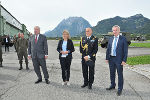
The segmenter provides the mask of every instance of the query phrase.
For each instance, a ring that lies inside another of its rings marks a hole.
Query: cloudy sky
[[[98,21],[108,18],[117,16],[126,17],[134,15],[139,13],[144,15],[145,17],[150,18],[150,0],[1,0],[1,4],[15,17],[22,23],[24,23],[27,27],[27,29],[31,32],[33,32],[33,27],[37,25],[41,27],[41,32],[43,33],[46,31],[51,30],[56,27],[59,23],[61,21],[66,18],[74,16],[82,17],[89,21],[89,22],[92,26],[96,25]]]

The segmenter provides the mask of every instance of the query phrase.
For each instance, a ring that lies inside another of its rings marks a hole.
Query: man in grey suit
[[[42,77],[40,69],[40,65],[41,66],[44,76],[46,83],[47,84],[48,84],[51,82],[47,79],[49,79],[49,76],[46,65],[46,60],[48,57],[48,49],[47,40],[45,36],[41,34],[40,33],[40,28],[39,26],[35,26],[34,28],[34,32],[35,34],[30,37],[29,41],[28,54],[28,58],[31,59],[32,57],[32,60],[35,72],[37,74],[38,80],[34,83],[36,84],[42,82]]]

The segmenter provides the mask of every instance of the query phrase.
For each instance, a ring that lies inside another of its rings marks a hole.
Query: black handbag
[[[15,43],[9,43],[9,45],[11,48],[14,44]]]
[[[88,66],[94,66],[94,62],[91,60],[89,60],[85,62],[87,65]]]

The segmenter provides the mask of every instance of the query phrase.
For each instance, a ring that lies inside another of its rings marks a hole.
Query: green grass
[[[130,46],[137,47],[141,47],[150,48],[150,43],[131,43]]]
[[[79,48],[80,44],[74,44],[74,46],[78,46]]]
[[[74,41],[81,41],[79,40],[71,40]]]
[[[128,57],[127,64],[132,65],[146,64],[150,64],[150,55],[146,55],[144,56],[138,56],[132,57]]]

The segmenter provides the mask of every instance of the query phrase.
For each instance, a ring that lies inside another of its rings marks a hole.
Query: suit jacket
[[[127,41],[125,37],[120,35],[118,41],[116,49],[116,60],[114,60],[118,63],[121,63],[122,61],[126,62],[127,60],[128,50],[128,46]],[[110,60],[112,45],[114,37],[111,37],[109,40],[107,49],[106,54],[106,60]]]
[[[86,54],[86,50],[83,49],[81,45],[81,41],[80,44],[80,52],[82,55],[82,59],[84,59],[84,57],[89,55],[91,60],[95,61],[96,59],[96,54],[98,50],[98,38],[97,38],[92,35],[90,38],[89,42],[87,41],[87,37],[82,37],[82,45],[85,46],[85,44],[88,44],[88,50]]]
[[[7,41],[8,45],[10,42],[10,38],[9,37],[7,38],[8,42]],[[4,40],[4,44],[6,44],[6,38],[4,38],[3,42]]]
[[[35,43],[35,35],[31,36],[29,40],[28,45],[29,46],[28,49],[28,55],[31,55],[32,58],[45,58],[45,55],[48,55],[48,48],[46,36],[45,36],[41,34],[40,33],[37,41],[37,43]]]
[[[72,59],[72,52],[74,52],[75,51],[74,46],[72,40],[68,39],[67,42],[67,46],[66,50],[69,51],[67,58]],[[57,48],[57,50],[59,53],[59,59],[60,59],[62,54],[60,53],[62,50],[62,48],[63,40],[59,40]]]

